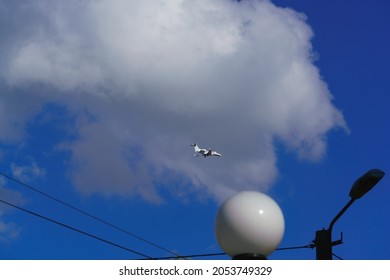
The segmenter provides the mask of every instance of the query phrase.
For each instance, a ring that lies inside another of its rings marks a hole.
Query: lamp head
[[[360,198],[373,188],[383,177],[385,174],[384,172],[378,169],[371,169],[355,181],[351,188],[349,195],[352,199],[356,199]]]
[[[264,259],[274,251],[281,241],[283,236],[285,227],[283,214],[278,204],[271,198],[265,194],[253,191],[243,191],[226,200],[219,209],[215,222],[215,231],[217,240],[221,248],[229,255],[235,259]]]

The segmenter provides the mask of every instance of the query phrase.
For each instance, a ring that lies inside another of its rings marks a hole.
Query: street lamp
[[[323,229],[316,232],[314,243],[314,247],[316,247],[316,259],[321,260],[331,260],[333,255],[332,250],[333,246],[341,244],[342,240],[332,241],[332,230],[335,223],[344,213],[352,204],[355,200],[360,198],[366,194],[369,191],[382,179],[385,174],[384,172],[378,169],[371,169],[355,181],[351,188],[349,195],[351,199],[344,207],[335,217],[331,222],[328,229]]]
[[[285,225],[283,214],[278,204],[271,198],[263,193],[252,191],[243,191],[227,199],[221,206],[218,211],[215,222],[215,230],[216,238],[222,250],[236,260],[265,259],[275,250],[281,241],[284,234]]]

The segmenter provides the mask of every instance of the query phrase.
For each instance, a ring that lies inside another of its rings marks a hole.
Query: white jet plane
[[[195,154],[193,155],[196,156],[202,156],[206,157],[211,156],[218,156],[218,157],[222,156],[221,154],[217,152],[210,149],[205,149],[201,148],[195,143],[193,144],[189,145],[194,147]]]

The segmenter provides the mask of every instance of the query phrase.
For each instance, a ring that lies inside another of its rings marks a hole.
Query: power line
[[[93,219],[98,221],[110,227],[120,231],[141,241],[167,252],[177,257],[181,257],[178,254],[157,244],[147,240],[135,234],[113,224],[96,216],[85,211],[61,200],[38,189],[13,177],[2,172],[0,172],[0,176],[1,175],[29,189],[46,197],[78,212]]]
[[[305,249],[309,248],[312,249],[316,246],[314,244],[310,244],[308,245],[300,246],[290,247],[278,248],[274,250],[277,251],[286,250],[301,249]]]
[[[226,255],[226,253],[217,253],[197,254],[182,256],[175,254],[175,257],[165,257],[153,258],[144,254],[131,249],[110,241],[97,236],[86,232],[68,225],[63,223],[47,217],[32,211],[13,204],[4,200],[0,199],[0,202],[29,214],[33,215],[40,218],[56,224],[74,231],[87,236],[108,244],[119,248],[133,253],[144,257],[149,260],[158,260],[181,259],[189,259],[199,257],[219,256]],[[275,251],[282,250],[290,250],[297,249],[314,248],[313,244],[309,244],[309,245],[289,247],[279,248],[275,249]],[[336,255],[333,254],[336,258],[343,259]],[[144,258],[140,260],[145,260]]]
[[[106,243],[142,256],[148,259],[158,260],[181,259],[187,259],[200,257],[219,256],[226,255],[226,253],[219,253],[197,254],[182,256],[172,251],[152,242],[145,239],[98,217],[59,199],[35,188],[13,177],[2,172],[0,172],[0,176],[1,175],[27,188],[48,198],[57,202],[82,214],[98,221],[104,224],[129,235],[137,239],[162,250],[163,250],[175,256],[165,257],[153,258],[120,245],[85,232],[62,223],[46,217],[31,211],[15,205],[0,199],[0,203],[1,202],[18,209],[46,220],[75,231]],[[308,245],[291,247],[278,248],[274,251],[283,250],[301,249],[310,248],[314,248],[313,244]],[[341,259],[340,257],[335,255],[335,257]]]
[[[1,202],[7,205],[15,208],[24,212],[35,216],[48,221],[56,224],[74,231],[92,238],[116,247],[130,252],[144,257],[148,259],[155,259],[151,257],[144,254],[131,249],[118,244],[107,240],[92,234],[86,232],[68,225],[58,221],[52,219],[32,211],[26,209],[8,202],[1,199],[0,198],[0,202]]]
[[[340,260],[344,260],[344,259],[337,255],[333,253],[332,254],[333,256]]]
[[[154,258],[154,260],[159,260],[178,259],[189,259],[194,258],[201,257],[218,256],[227,255],[227,253],[208,253],[206,254],[196,254],[183,256],[173,257],[164,257]],[[275,251],[289,250],[300,249],[305,249],[309,248],[311,249],[315,247],[311,244],[307,245],[301,246],[288,247],[284,247],[275,249]],[[336,256],[336,257],[340,258],[337,256]]]
[[[174,260],[181,259],[188,259],[200,257],[218,256],[226,255],[226,253],[210,253],[206,254],[196,254],[183,256],[173,257],[162,257],[152,259],[154,260],[171,260],[176,259]],[[144,260],[146,259],[142,259],[140,260]]]

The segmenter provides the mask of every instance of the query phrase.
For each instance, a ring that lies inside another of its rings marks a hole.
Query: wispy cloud
[[[313,34],[303,15],[289,9],[278,8],[269,1],[181,1],[177,0],[133,1],[40,1],[20,5],[3,3],[0,12],[1,23],[10,28],[0,30],[4,43],[0,50],[4,65],[0,72],[0,86],[4,92],[1,98],[0,141],[14,141],[23,137],[25,123],[48,102],[61,103],[76,115],[76,137],[71,140],[63,139],[61,147],[70,153],[69,173],[75,186],[82,192],[130,195],[138,195],[149,201],[162,202],[160,188],[170,191],[173,196],[195,193],[206,194],[219,200],[236,191],[243,189],[256,189],[266,191],[272,184],[278,173],[274,143],[276,139],[303,157],[315,160],[321,158],[326,151],[326,134],[335,127],[347,128],[343,116],[332,103],[332,96],[313,61],[311,41]],[[217,149],[225,156],[220,159],[193,158],[190,143],[194,142]],[[15,21],[14,14],[22,15],[28,23]],[[8,104],[29,110],[11,110]]]
[[[37,163],[34,161],[29,165],[24,165],[22,166],[15,163],[11,164],[12,175],[17,178],[24,181],[29,181],[36,178],[45,176],[46,172],[45,168],[41,167],[39,167]]]
[[[0,242],[8,242],[13,240],[18,237],[21,230],[19,226],[12,222],[7,221],[3,218],[11,209],[6,205],[0,202]],[[24,200],[23,196],[19,192],[11,190],[5,187],[5,182],[3,178],[0,178],[0,197],[1,199],[14,204],[19,205],[23,204],[25,200]]]
[[[9,242],[18,238],[20,234],[21,229],[14,223],[10,222],[6,223],[6,222],[0,220],[0,242],[8,243]],[[2,216],[0,213],[0,217]]]

